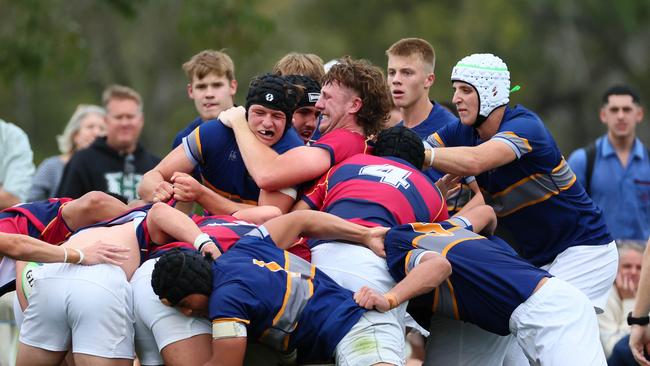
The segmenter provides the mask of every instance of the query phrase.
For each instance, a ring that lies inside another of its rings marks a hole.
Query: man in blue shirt
[[[643,111],[638,94],[628,86],[615,86],[608,89],[603,96],[600,114],[601,122],[607,126],[607,133],[596,140],[591,147],[578,149],[571,154],[568,161],[580,182],[590,194],[593,200],[602,210],[608,227],[614,238],[621,239],[647,240],[650,235],[650,162],[647,149],[636,136],[636,128],[643,118]],[[589,157],[589,148],[593,151]]]

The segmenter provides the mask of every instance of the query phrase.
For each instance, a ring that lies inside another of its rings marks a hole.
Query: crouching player
[[[569,284],[517,256],[508,244],[493,236],[489,238],[476,234],[471,230],[480,231],[487,225],[493,228],[496,224],[495,212],[488,206],[479,206],[459,217],[437,223],[413,223],[395,227],[387,231],[385,245],[390,271],[398,283],[393,289],[382,295],[366,287],[355,294],[355,298],[361,306],[386,311],[418,295],[425,296],[412,301],[426,302],[430,312],[475,324],[490,332],[501,335],[512,334],[522,348],[531,365],[607,365],[598,337],[598,326],[591,302],[584,294]],[[431,265],[431,259],[444,256],[451,265],[452,273],[445,281],[433,280],[435,273],[444,270]],[[426,358],[425,364],[436,361]]]
[[[99,240],[126,248],[126,256],[118,265],[102,264],[91,266],[78,266],[66,264],[46,264],[33,271],[33,286],[20,335],[17,365],[58,365],[71,347],[76,365],[132,365],[134,355],[134,320],[131,287],[128,280],[148,253],[148,243],[144,237],[147,230],[151,235],[153,223],[147,221],[147,208],[134,210],[114,219],[80,230],[61,246],[69,252],[86,251],[91,244]],[[158,230],[164,230],[167,236],[189,243],[202,233],[191,219],[179,211],[170,208],[169,214],[173,224]],[[218,255],[219,252],[213,242],[205,244],[203,250]],[[159,237],[164,235],[153,233]]]
[[[207,315],[212,321],[212,357],[208,365],[242,365],[248,339],[257,340],[285,353],[297,352],[298,363],[328,362],[333,356],[340,365],[403,365],[402,351],[383,341],[396,332],[402,332],[401,328],[388,319],[384,319],[385,314],[360,308],[354,301],[352,292],[341,287],[311,264],[278,248],[276,244],[284,246],[293,241],[300,234],[311,237],[349,240],[374,248],[381,244],[381,238],[370,236],[370,230],[325,213],[310,211],[298,211],[271,220],[246,235],[214,262],[192,251],[175,250],[165,253],[156,264],[152,276],[152,287],[164,304],[176,307],[186,315]]]

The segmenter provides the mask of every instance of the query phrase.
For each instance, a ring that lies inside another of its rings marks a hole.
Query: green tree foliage
[[[508,62],[513,83],[522,86],[522,90],[512,95],[510,103],[522,103],[537,111],[557,138],[565,154],[604,132],[597,118],[600,95],[612,83],[628,83],[638,88],[647,107],[650,87],[650,50],[647,46],[650,38],[650,2],[643,0],[623,0],[607,3],[596,0],[505,1],[439,0],[368,1],[266,0],[0,0],[0,117],[18,123],[29,133],[38,161],[56,152],[54,137],[63,127],[78,103],[98,103],[102,89],[112,83],[129,84],[144,95],[146,120],[144,143],[159,154],[167,152],[172,135],[196,115],[193,106],[187,98],[185,88],[187,82],[180,65],[201,49],[224,49],[233,57],[240,86],[236,101],[242,104],[250,77],[270,70],[277,59],[291,51],[317,53],[326,61],[347,54],[368,59],[385,69],[385,49],[402,37],[421,37],[431,42],[436,49],[436,81],[431,97],[448,101],[451,97],[449,78],[452,66],[462,57],[475,52],[493,52]],[[643,128],[640,135],[649,143],[647,128]]]

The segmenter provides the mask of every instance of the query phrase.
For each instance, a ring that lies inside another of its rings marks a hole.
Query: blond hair
[[[273,73],[281,76],[296,75],[307,76],[318,82],[320,82],[325,73],[322,59],[318,56],[314,54],[305,54],[292,52],[281,58],[273,67]]]
[[[417,38],[406,38],[398,40],[386,50],[386,56],[398,56],[407,57],[416,54],[423,60],[425,64],[431,68],[431,72],[434,72],[435,66],[435,52],[433,47],[430,43],[423,39]]]
[[[82,121],[90,114],[96,114],[102,117],[106,115],[105,109],[99,106],[82,104],[77,106],[75,111],[65,127],[61,135],[57,135],[56,137],[59,150],[62,154],[67,154],[76,151],[77,147],[74,143],[74,137],[79,130],[80,130]]]
[[[189,60],[182,65],[182,67],[191,83],[195,75],[198,79],[202,79],[211,73],[214,73],[218,76],[225,76],[230,81],[235,80],[235,69],[234,64],[229,55],[221,51],[211,50],[203,50],[195,55]]]
[[[111,85],[105,89],[102,95],[102,101],[105,108],[107,108],[109,102],[114,99],[122,100],[126,99],[133,100],[139,106],[139,110],[142,111],[142,99],[139,93],[133,89],[129,87],[120,85]]]

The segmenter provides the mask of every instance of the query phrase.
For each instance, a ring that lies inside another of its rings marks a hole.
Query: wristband
[[[428,150],[430,153],[429,162],[428,160],[428,165],[429,167],[433,167],[434,158],[435,154],[435,149],[433,148]]]
[[[68,253],[66,248],[64,247],[61,248],[64,250],[64,256],[63,263],[68,263],[67,261],[68,257]]]
[[[389,310],[391,310],[395,308],[399,305],[396,295],[395,295],[391,293],[385,293],[383,296],[385,297],[389,304]]]
[[[630,325],[637,325],[644,326],[649,324],[650,322],[650,316],[637,317],[633,317],[631,312],[630,312],[627,317],[627,324]]]
[[[207,241],[211,241],[211,240],[208,234],[204,233],[200,233],[195,239],[193,245],[196,248],[194,249],[200,250],[201,245]]]
[[[205,245],[213,243],[212,240],[209,240],[205,241],[199,245],[198,251],[201,252],[202,252],[202,250]]]
[[[80,249],[72,248],[74,250],[78,252],[79,254],[79,260],[75,263],[77,264],[81,264],[83,262],[84,258],[84,253]]]

